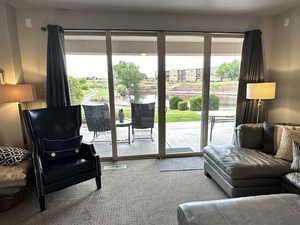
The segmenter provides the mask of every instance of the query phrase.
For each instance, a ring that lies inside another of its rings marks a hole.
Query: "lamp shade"
[[[16,102],[31,102],[35,100],[36,96],[34,87],[31,85],[25,84],[21,84],[19,85],[0,85],[0,105],[1,103]]]
[[[247,91],[246,98],[249,99],[261,99],[259,100],[268,99],[274,99],[275,97],[276,83],[274,82],[267,82],[265,83],[248,83],[247,86]]]

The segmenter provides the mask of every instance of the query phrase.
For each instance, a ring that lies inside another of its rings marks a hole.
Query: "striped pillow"
[[[291,165],[291,169],[294,171],[300,172],[300,144],[296,142],[293,142],[293,160]]]
[[[275,156],[275,158],[278,158],[290,161],[293,161],[293,141],[300,143],[300,131],[284,128],[282,134],[280,144],[277,152]]]

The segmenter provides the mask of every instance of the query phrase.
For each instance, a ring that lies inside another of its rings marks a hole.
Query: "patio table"
[[[130,128],[132,124],[133,123],[129,120],[125,120],[122,122],[121,123],[118,119],[116,122],[116,127],[128,127],[128,138],[124,140],[118,140],[118,142],[125,142],[129,144],[131,143]]]
[[[231,110],[217,110],[215,111],[209,111],[209,120],[211,125],[210,130],[210,141],[212,141],[212,134],[215,123],[228,122],[234,122],[235,120],[235,118],[236,112]]]

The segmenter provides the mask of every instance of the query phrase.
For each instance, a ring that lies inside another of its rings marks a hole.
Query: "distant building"
[[[202,80],[203,74],[203,68],[192,68],[194,69],[175,70],[170,70],[166,71],[166,80],[169,82],[199,82]],[[216,70],[217,70],[217,67],[215,67],[211,69],[211,75],[210,80],[213,81],[220,81],[220,78],[214,75]]]

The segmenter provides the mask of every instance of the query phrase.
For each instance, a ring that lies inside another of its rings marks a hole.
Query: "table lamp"
[[[257,105],[258,107],[257,118],[256,122],[258,123],[259,121],[260,113],[260,109],[262,105],[263,101],[261,100],[274,99],[275,99],[276,82],[266,82],[264,83],[248,83],[247,86],[247,91],[246,98],[249,99],[258,100]]]
[[[21,124],[22,133],[23,137],[24,145],[26,144],[26,138],[24,126],[23,122],[22,109],[22,103],[31,102],[35,100],[36,98],[35,88],[31,85],[27,84],[3,84],[3,82],[0,86],[0,104],[17,102],[18,103],[18,107]]]

